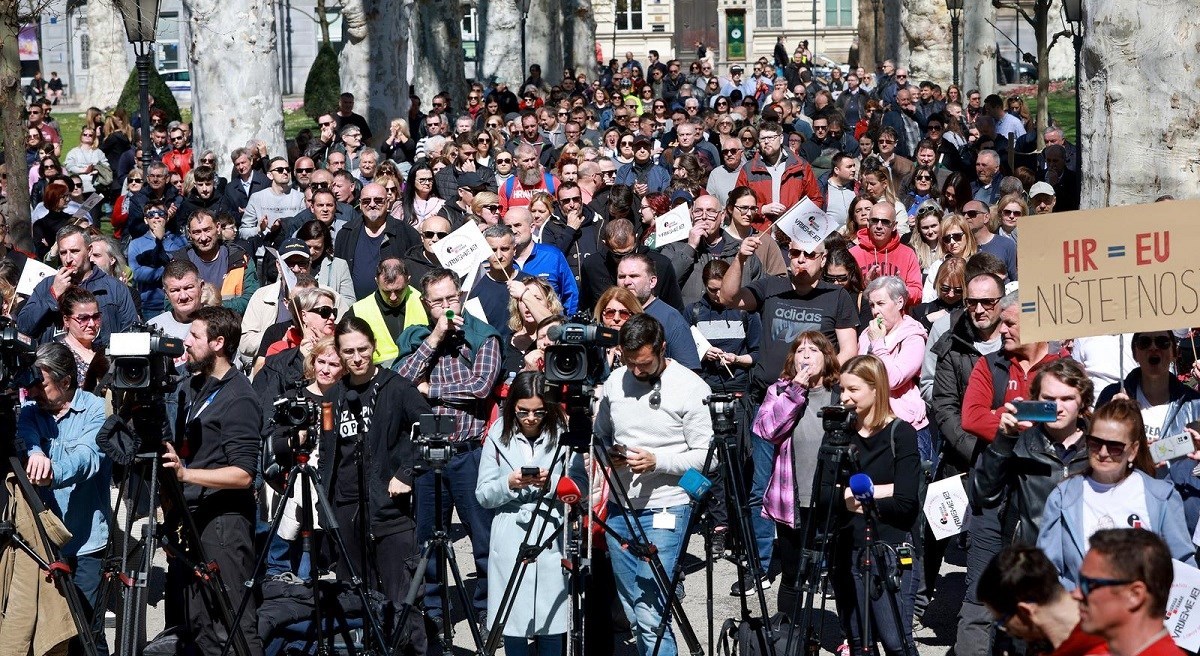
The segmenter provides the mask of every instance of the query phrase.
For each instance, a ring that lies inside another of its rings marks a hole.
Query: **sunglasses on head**
[[[1134,347],[1140,350],[1145,350],[1151,348],[1151,346],[1160,350],[1167,350],[1171,348],[1173,340],[1169,336],[1163,335],[1152,336],[1150,335],[1139,335],[1134,339],[1132,343]]]

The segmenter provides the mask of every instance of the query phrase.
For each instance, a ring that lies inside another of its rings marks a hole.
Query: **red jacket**
[[[1054,650],[1050,656],[1103,656],[1109,653],[1105,640],[1097,636],[1084,633],[1077,624],[1066,640]]]
[[[900,242],[900,236],[895,233],[890,241],[881,248],[876,248],[872,242],[868,227],[858,231],[856,244],[848,250],[861,268],[864,279],[869,281],[882,276],[895,276],[903,280],[909,293],[909,305],[921,304],[923,287],[921,268],[918,256],[912,248]]]
[[[162,162],[167,168],[169,172],[179,174],[181,178],[185,177],[192,167],[193,157],[193,151],[190,147],[182,151],[171,150],[164,154],[162,158]]]
[[[972,371],[964,394],[961,421],[963,429],[989,444],[993,441],[999,429],[999,420],[1003,410],[993,406],[994,393],[993,376],[988,363],[988,356],[978,358]],[[1009,381],[1003,397],[1004,403],[1010,403],[1018,398],[1030,399],[1030,385],[1038,369],[1056,360],[1070,355],[1062,350],[1048,354],[1027,372],[1011,357],[1007,357]]]
[[[783,149],[784,156],[788,157],[788,164],[783,173],[780,185],[778,202],[789,208],[806,196],[819,207],[824,207],[824,199],[817,178],[808,162]],[[760,205],[773,202],[772,189],[772,179],[759,153],[743,166],[739,172],[736,186],[748,186],[753,190]],[[775,217],[767,218],[759,214],[755,224],[756,229],[763,230]]]

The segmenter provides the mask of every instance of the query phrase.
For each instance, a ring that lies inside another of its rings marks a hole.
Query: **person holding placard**
[[[684,303],[689,306],[701,301],[705,294],[706,281],[701,274],[708,262],[720,260],[728,261],[736,257],[741,241],[720,228],[726,216],[717,198],[711,195],[704,195],[697,198],[689,214],[692,226],[685,239],[660,246],[660,252],[670,259],[681,288]],[[752,282],[763,275],[763,264],[756,255],[747,260],[743,277],[748,282]]]

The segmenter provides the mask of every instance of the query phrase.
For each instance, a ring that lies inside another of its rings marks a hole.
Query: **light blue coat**
[[[488,613],[489,629],[493,628],[500,612],[498,607],[510,578],[528,527],[533,523],[529,544],[541,544],[554,535],[551,547],[539,553],[536,562],[526,567],[504,630],[504,636],[525,637],[566,633],[569,627],[568,579],[562,567],[562,531],[565,506],[555,498],[554,491],[564,472],[579,485],[584,505],[588,500],[587,476],[581,455],[563,448],[555,459],[554,449],[545,436],[534,441],[530,459],[528,441],[518,430],[506,447],[500,440],[504,423],[501,419],[493,424],[484,442],[477,481],[476,497],[483,507],[494,511],[488,565]],[[535,466],[550,471],[548,490],[550,500],[542,503],[535,522],[533,512],[542,493],[539,488],[509,489],[508,475],[524,466]]]
[[[1060,581],[1068,591],[1077,587],[1078,575],[1087,546],[1083,530],[1083,510],[1084,476],[1073,476],[1060,483],[1047,498],[1037,545],[1058,568]],[[1151,527],[1166,543],[1174,559],[1195,566],[1195,547],[1188,532],[1181,497],[1169,481],[1152,478],[1135,469],[1132,475],[1141,476],[1144,484],[1147,509]]]

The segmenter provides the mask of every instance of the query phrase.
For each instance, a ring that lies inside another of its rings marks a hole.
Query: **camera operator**
[[[17,453],[26,458],[26,471],[32,484],[45,487],[43,498],[73,536],[62,548],[62,553],[91,612],[91,623],[98,652],[102,656],[108,653],[104,632],[104,609],[96,609],[111,509],[108,503],[111,478],[111,461],[98,447],[97,436],[105,421],[105,400],[78,388],[76,361],[70,349],[62,343],[47,343],[38,349],[34,366],[39,379],[26,390],[32,402],[21,408],[17,426]]]
[[[855,357],[846,362],[841,375],[842,403],[856,411],[852,447],[857,449],[860,472],[869,476],[874,485],[874,508],[866,511],[877,513],[873,528],[875,553],[865,554],[867,521],[863,506],[846,487],[845,505],[841,512],[839,549],[830,569],[840,618],[854,654],[864,653],[861,631],[862,613],[869,612],[873,640],[882,643],[886,655],[915,656],[912,639],[912,620],[917,578],[911,568],[899,568],[898,550],[906,547],[911,552],[911,530],[919,513],[918,484],[921,468],[915,428],[892,414],[889,402],[889,383],[884,363],[873,355]],[[894,587],[882,580],[883,595],[864,595],[865,560],[869,560],[874,571],[877,559],[885,566],[887,578],[899,583]],[[898,619],[892,605],[893,599],[899,611]],[[867,653],[874,649],[873,645],[866,645]]]
[[[648,540],[658,548],[658,556],[666,572],[671,572],[682,549],[691,514],[688,495],[677,483],[687,469],[702,470],[713,436],[712,418],[703,401],[710,391],[706,382],[686,367],[665,357],[666,341],[662,325],[649,314],[633,315],[620,331],[619,345],[625,366],[614,371],[605,383],[593,431],[598,443],[610,449],[615,474],[628,491],[627,501],[614,493],[609,502],[609,525],[625,540],[637,536],[629,520],[638,521]],[[607,541],[618,592],[642,656],[651,655],[657,638],[655,632],[664,611],[665,591],[659,590],[648,564],[621,547],[621,543],[610,534]],[[675,656],[678,652],[673,632],[666,630],[659,652],[660,656]]]
[[[174,445],[167,441],[162,459],[163,467],[172,472],[183,487],[183,495],[197,527],[203,554],[216,563],[234,609],[241,601],[240,591],[253,595],[243,584],[252,577],[255,559],[254,534],[256,506],[252,484],[258,472],[262,414],[248,379],[233,367],[240,336],[240,319],[234,311],[224,307],[204,307],[194,312],[188,336],[184,343],[188,358],[187,368],[193,375],[181,384]],[[188,577],[183,596],[188,638],[199,653],[209,656],[220,654],[228,637],[227,629],[206,602],[212,596],[197,577]],[[252,595],[240,625],[252,656],[263,654],[257,628],[256,603]],[[195,561],[198,553],[188,554]]]
[[[344,377],[326,392],[325,399],[333,404],[335,429],[321,433],[319,471],[321,480],[330,495],[347,549],[345,556],[360,576],[372,586],[378,585],[388,599],[397,604],[404,599],[412,577],[408,561],[417,551],[412,491],[418,454],[411,437],[414,424],[419,423],[420,415],[433,412],[428,403],[409,380],[373,363],[377,340],[366,320],[350,316],[339,323],[333,337],[344,368]],[[419,613],[409,613],[407,630],[414,651],[424,654],[425,636]],[[339,579],[348,580],[348,572],[339,566]]]

